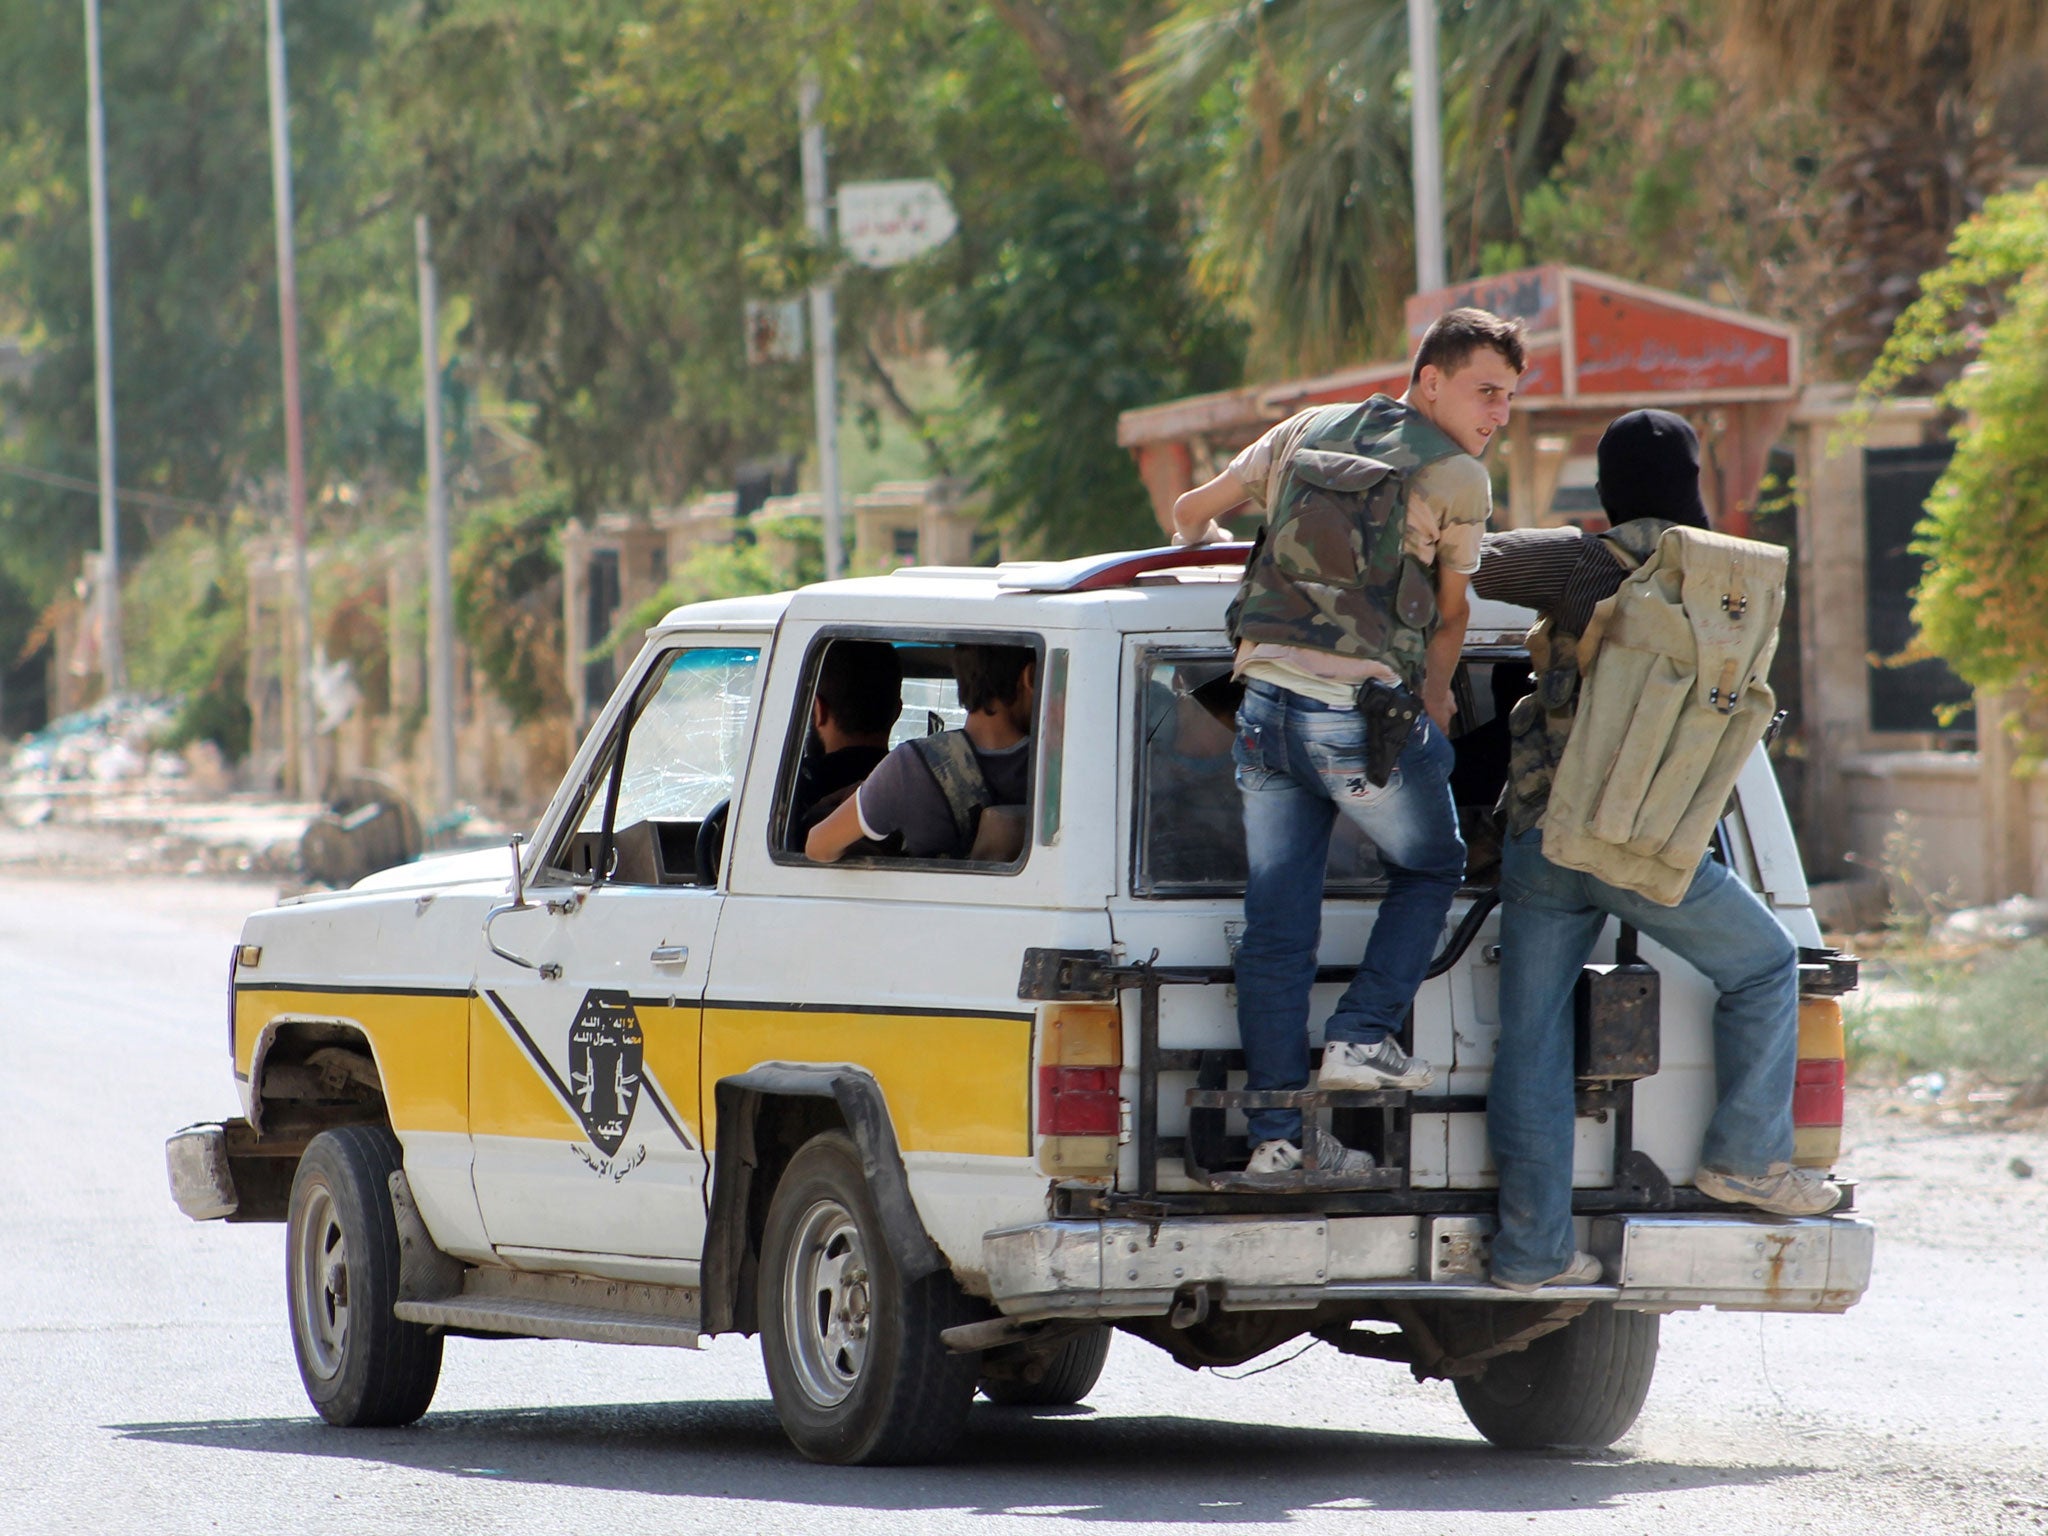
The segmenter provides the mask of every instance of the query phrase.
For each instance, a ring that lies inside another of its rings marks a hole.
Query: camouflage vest
[[[1416,470],[1463,451],[1419,412],[1381,394],[1361,404],[1324,407],[1288,462],[1227,620],[1233,641],[1288,645],[1387,664],[1416,689],[1422,682],[1427,644],[1438,620],[1432,571],[1404,549],[1409,483]]]
[[[1552,615],[1544,615],[1529,632],[1527,644],[1535,677],[1534,690],[1514,704],[1509,721],[1511,748],[1510,769],[1500,806],[1507,836],[1516,836],[1541,823],[1557,768],[1561,764],[1576,714],[1580,681],[1579,634],[1561,629]],[[1641,517],[1599,536],[1624,575],[1648,559],[1669,522]],[[1589,543],[1581,558],[1595,558],[1595,551]]]

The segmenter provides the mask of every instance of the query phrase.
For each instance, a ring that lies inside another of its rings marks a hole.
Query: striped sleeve
[[[1481,596],[1533,608],[1551,617],[1564,632],[1583,634],[1596,605],[1617,591],[1628,572],[1605,541],[1587,536],[1574,526],[1545,529],[1523,529],[1487,534],[1483,542],[1480,569],[1473,579],[1473,590]]]
[[[1580,559],[1587,540],[1576,526],[1554,528],[1521,529],[1490,533],[1482,539],[1480,565],[1471,582],[1474,592],[1483,597],[1549,612],[1560,600]]]

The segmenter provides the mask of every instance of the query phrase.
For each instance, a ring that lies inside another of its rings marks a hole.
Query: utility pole
[[[116,504],[115,429],[112,365],[110,271],[105,158],[105,137],[98,0],[84,0],[89,98],[88,124],[91,255],[95,333],[95,367],[100,515],[100,553],[98,591],[102,632],[101,653],[104,688],[110,696],[126,690],[121,608],[118,513]]]
[[[453,809],[457,800],[454,704],[455,675],[450,560],[450,529],[442,453],[441,370],[438,349],[438,311],[436,274],[431,254],[428,218],[420,214],[415,220],[423,368],[429,549],[429,652],[428,705],[437,809],[444,813]]]
[[[1410,53],[1413,181],[1417,292],[1429,292],[1447,285],[1444,242],[1437,0],[1408,0],[1408,24]]]
[[[312,683],[313,642],[305,499],[306,494],[300,386],[288,103],[280,0],[266,0],[268,73],[287,466],[287,491],[293,545],[297,687],[296,730],[296,792],[301,799],[320,795]]]
[[[835,294],[828,275],[812,285],[809,291],[816,431],[823,512],[825,572],[828,579],[841,575],[844,563],[837,421]],[[830,239],[826,161],[823,129],[820,119],[821,87],[816,68],[806,68],[800,83],[800,152],[807,230],[822,249]]]

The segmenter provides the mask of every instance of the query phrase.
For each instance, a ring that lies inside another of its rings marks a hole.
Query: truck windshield
[[[746,747],[759,653],[756,648],[706,647],[679,651],[666,667],[659,686],[634,721],[622,777],[615,825],[622,827],[648,819],[696,820],[731,795]],[[583,830],[594,830],[601,824],[605,796],[594,794],[584,817]]]

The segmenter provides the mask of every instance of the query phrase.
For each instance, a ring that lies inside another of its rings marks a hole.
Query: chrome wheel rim
[[[821,1407],[836,1407],[852,1394],[861,1379],[869,1343],[872,1305],[869,1270],[861,1231],[850,1212],[836,1200],[818,1200],[804,1213],[790,1248],[783,1279],[783,1326],[794,1376],[806,1397]]]
[[[339,1372],[346,1347],[349,1323],[349,1276],[347,1243],[330,1190],[315,1185],[298,1214],[292,1235],[292,1260],[294,1267],[294,1322],[307,1364],[317,1376],[327,1380]]]

